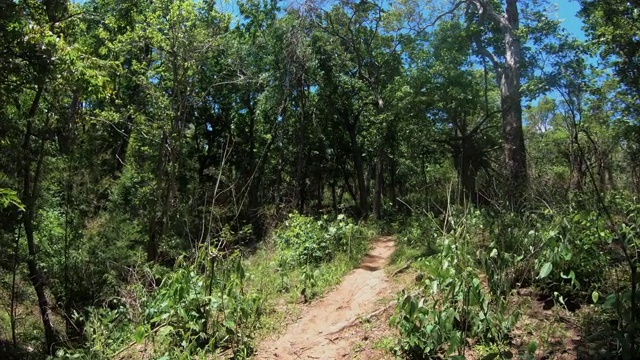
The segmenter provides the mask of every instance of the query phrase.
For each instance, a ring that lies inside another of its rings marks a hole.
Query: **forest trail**
[[[383,269],[396,248],[394,237],[380,237],[373,244],[371,249],[364,258],[359,267],[349,273],[337,287],[322,298],[311,303],[304,308],[301,316],[296,322],[289,324],[284,334],[276,338],[268,338],[258,345],[255,359],[265,360],[270,359],[354,359],[354,347],[358,341],[362,341],[363,336],[356,336],[353,328],[360,323],[360,319],[374,312],[386,310],[390,296],[395,296],[396,290]],[[364,334],[364,339],[368,338],[368,334]],[[386,300],[386,304],[379,303]]]

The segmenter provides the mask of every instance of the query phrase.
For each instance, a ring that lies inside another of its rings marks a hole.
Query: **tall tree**
[[[468,25],[474,30],[472,35],[477,53],[491,64],[500,90],[504,159],[506,199],[516,207],[521,203],[527,191],[528,181],[527,163],[522,120],[522,78],[528,70],[525,66],[527,59],[531,58],[530,46],[540,42],[555,31],[557,23],[549,20],[545,13],[547,9],[543,7],[547,2],[520,3],[516,0],[507,0],[502,4],[497,2],[481,0],[458,0],[449,5],[448,11],[438,12],[430,20],[418,12],[424,7],[413,1],[402,1],[406,6],[402,11],[409,20],[411,29],[418,32],[424,32],[447,16],[464,16]],[[526,19],[526,23],[522,23],[522,18]]]
[[[494,3],[480,0],[472,0],[471,2],[477,12],[477,26],[481,29],[486,28],[488,22],[492,25],[494,30],[502,39],[502,46],[497,48],[495,54],[489,51],[485,42],[478,36],[476,40],[476,46],[481,55],[492,63],[500,89],[501,99],[503,138],[505,168],[507,173],[507,197],[514,205],[518,206],[526,192],[528,178],[524,137],[522,126],[521,81],[521,70],[523,61],[522,48],[520,34],[520,14],[517,0],[506,0],[505,9],[498,9]],[[498,59],[501,54],[502,60]]]
[[[371,2],[346,1],[328,11],[323,11],[317,21],[325,39],[331,43],[324,43],[323,54],[319,55],[321,68],[325,76],[325,89],[330,89],[326,96],[334,103],[333,107],[340,110],[334,114],[340,119],[349,139],[356,178],[359,208],[362,215],[366,216],[369,212],[369,189],[367,185],[372,177],[366,173],[367,164],[362,155],[364,144],[358,135],[366,133],[371,142],[371,167],[375,174],[373,201],[373,213],[376,218],[381,218],[381,213],[385,166],[388,161],[388,146],[383,142],[389,138],[388,131],[393,128],[389,123],[393,121],[387,114],[394,97],[387,91],[401,72],[401,58],[398,50],[400,45],[398,38],[384,31],[383,24],[383,10],[381,5]],[[349,93],[336,96],[339,89]]]
[[[64,67],[64,59],[70,55],[68,45],[64,40],[65,32],[69,30],[65,21],[70,18],[69,2],[62,0],[49,0],[41,3],[24,1],[3,3],[0,24],[3,36],[0,45],[4,73],[3,80],[0,84],[0,100],[3,104],[2,115],[8,117],[9,133],[19,134],[21,145],[14,139],[9,139],[15,148],[20,148],[20,155],[15,157],[18,165],[10,165],[15,184],[21,183],[20,199],[24,206],[24,212],[21,217],[21,221],[26,239],[28,255],[26,261],[29,279],[35,291],[41,318],[43,325],[47,351],[53,351],[59,339],[53,325],[51,300],[47,294],[47,281],[40,256],[41,244],[37,235],[39,210],[42,205],[42,189],[45,176],[45,163],[53,138],[50,134],[55,132],[57,97],[56,80],[60,78]],[[50,94],[49,104],[44,102]]]

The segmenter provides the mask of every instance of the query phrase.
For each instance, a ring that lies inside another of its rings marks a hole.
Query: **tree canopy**
[[[25,340],[17,332],[18,287],[28,287],[36,298],[44,354],[83,345],[96,307],[117,308],[116,300],[135,280],[151,289],[184,259],[193,260],[195,274],[271,238],[282,223],[348,235],[354,226],[344,218],[392,224],[423,212],[442,216],[446,228],[449,205],[506,211],[522,217],[540,207],[568,205],[602,211],[609,196],[640,197],[640,4],[625,0],[580,0],[588,42],[584,44],[565,32],[552,17],[553,6],[545,1],[386,1],[358,0],[282,2],[275,0],[239,0],[233,14],[214,2],[183,0],[88,0],[79,4],[68,0],[1,0],[0,7],[0,232],[1,301],[10,293],[9,332],[15,347]],[[286,214],[292,213],[335,219],[320,226]],[[157,272],[143,281],[132,276],[142,263]],[[306,248],[287,257],[327,258]],[[609,61],[600,63],[584,60],[596,53]],[[231,346],[218,338],[216,347]],[[198,326],[210,327],[210,316]],[[278,235],[283,247],[292,245]]]

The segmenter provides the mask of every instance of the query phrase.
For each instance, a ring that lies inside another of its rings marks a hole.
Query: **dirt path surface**
[[[277,338],[264,340],[258,347],[255,359],[349,359],[354,357],[353,351],[355,343],[361,339],[355,338],[348,330],[358,324],[360,318],[385,307],[378,301],[386,299],[395,294],[395,290],[383,269],[395,249],[395,243],[393,237],[381,237],[376,241],[358,268],[349,273],[338,287],[326,294],[323,298],[313,302],[303,309],[301,317],[294,323],[290,324],[283,335]]]

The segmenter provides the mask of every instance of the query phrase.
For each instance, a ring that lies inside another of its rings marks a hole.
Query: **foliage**
[[[585,22],[585,29],[590,37],[595,40],[598,49],[603,49],[602,57],[611,57],[618,77],[625,83],[636,97],[640,95],[640,75],[637,70],[640,60],[640,41],[638,37],[640,30],[636,25],[640,18],[640,4],[634,1],[628,2],[617,0],[606,1],[600,0],[580,0],[581,7],[580,14]]]
[[[444,232],[438,241],[438,253],[421,261],[420,268],[424,273],[424,280],[420,285],[417,294],[404,292],[399,295],[398,304],[390,323],[400,330],[397,351],[411,358],[426,358],[442,354],[446,356],[455,355],[463,357],[467,346],[467,339],[476,338],[485,343],[501,343],[506,340],[518,319],[518,310],[507,316],[505,299],[498,293],[491,292],[492,287],[487,285],[474,263],[471,233],[466,230],[474,220],[470,219],[468,224],[465,217],[452,216],[450,220],[451,228],[449,232]]]
[[[464,354],[468,349],[467,339],[473,339],[474,348],[491,348],[496,344],[509,344],[511,332],[518,322],[519,309],[513,307],[513,291],[533,286],[545,297],[572,312],[586,304],[596,304],[601,317],[611,319],[617,326],[607,330],[608,336],[618,344],[614,352],[626,358],[634,352],[637,335],[633,325],[638,321],[633,315],[638,299],[633,294],[634,268],[637,258],[632,251],[637,245],[638,205],[627,195],[619,193],[609,195],[607,210],[619,224],[617,228],[612,228],[606,215],[601,212],[571,208],[544,209],[523,214],[503,212],[450,209],[439,222],[427,217],[421,221],[440,226],[440,235],[436,237],[437,254],[415,260],[413,267],[420,271],[422,279],[416,292],[406,290],[401,293],[392,322],[401,333],[395,350],[409,357],[421,357]],[[424,243],[414,242],[413,247],[419,249]],[[414,225],[408,228],[413,230],[409,235],[416,233]],[[421,223],[414,219],[409,224]]]
[[[402,226],[400,231],[398,232],[397,239],[400,244],[412,247],[421,247],[428,248],[433,246],[441,234],[441,229],[439,226],[437,219],[430,216],[420,217],[416,216],[408,219]]]
[[[15,205],[18,209],[23,210],[24,208],[16,192],[12,190],[0,188],[0,208],[5,208],[11,205]]]
[[[128,296],[114,301],[110,306],[116,309],[96,309],[90,313],[85,326],[85,335],[88,341],[84,352],[76,353],[91,357],[109,358],[122,352],[131,351],[129,341],[142,345],[147,352],[172,358],[190,358],[195,355],[222,349],[231,349],[238,358],[246,358],[251,354],[251,340],[261,315],[263,302],[259,294],[245,292],[246,272],[238,255],[208,266],[207,272],[199,273],[199,266],[179,263],[177,269],[164,276],[159,286],[151,292],[142,283],[128,285]],[[151,269],[141,269],[152,277],[156,276]],[[62,351],[58,356],[62,359],[72,354]]]
[[[293,303],[302,295],[307,301],[334,284],[361,258],[374,231],[370,215],[383,227],[397,221],[398,258],[439,283],[437,296],[428,289],[407,295],[405,312],[422,298],[472,299],[474,304],[426,302],[414,312],[444,330],[436,337],[427,337],[424,329],[399,320],[408,335],[421,334],[416,346],[430,346],[430,352],[463,349],[445,345],[466,330],[486,342],[477,348],[500,349],[507,328],[497,314],[514,289],[530,285],[562,304],[593,302],[605,317],[617,321],[614,333],[633,350],[638,316],[635,299],[637,218],[636,198],[640,193],[637,1],[580,0],[589,41],[583,43],[563,31],[549,13],[550,2],[484,1],[301,1],[286,7],[277,0],[240,0],[232,11],[225,2],[156,0],[2,0],[0,8],[0,240],[6,310],[0,342],[31,349],[36,338],[45,340],[35,353],[77,348],[89,356],[112,356],[130,344],[136,332],[157,356],[178,357],[221,348],[248,357],[253,335],[272,329],[274,303],[279,296]],[[475,325],[463,331],[436,315],[454,313]],[[611,63],[587,61],[593,52],[601,52]],[[466,316],[471,308],[478,314],[495,314],[491,321]],[[17,308],[30,308],[23,317]]]
[[[365,245],[369,235],[363,228],[358,226],[351,220],[340,213],[333,222],[326,216],[319,220],[296,213],[292,213],[282,227],[274,235],[274,240],[280,253],[279,266],[284,267],[292,267],[302,265],[315,265],[321,262],[329,260],[337,253],[342,252],[349,254],[356,254],[362,252],[361,250]]]
[[[400,264],[404,266],[408,263],[417,266],[415,260],[432,255],[436,253],[438,240],[442,233],[439,220],[434,216],[430,214],[424,216],[412,216],[406,220],[394,222],[391,227],[396,235],[396,249],[391,259],[392,263]]]
[[[367,241],[373,234],[370,228],[356,224],[342,216],[323,227],[325,239],[335,239],[337,246],[332,248],[331,259],[326,259],[322,264],[292,263],[287,272],[274,270],[274,265],[290,254],[291,249],[276,249],[267,256],[257,254],[246,260],[238,251],[228,255],[211,253],[204,243],[193,260],[181,256],[172,271],[158,267],[143,267],[132,272],[131,277],[136,280],[121,286],[121,294],[110,301],[108,308],[92,308],[83,320],[86,343],[82,349],[75,351],[61,350],[56,358],[73,358],[79,356],[93,358],[109,358],[132,351],[141,346],[146,353],[173,358],[185,358],[229,350],[238,358],[251,357],[254,337],[263,328],[272,327],[274,303],[283,296],[293,296],[288,300],[297,302],[299,294],[304,294],[309,300],[340,280],[343,274],[357,264],[367,248]],[[280,234],[296,233],[291,227],[310,223],[306,217],[293,212],[289,219],[296,219],[275,231],[274,242]],[[274,283],[285,282],[287,286],[273,287]],[[160,284],[155,288],[155,279],[162,279]]]

